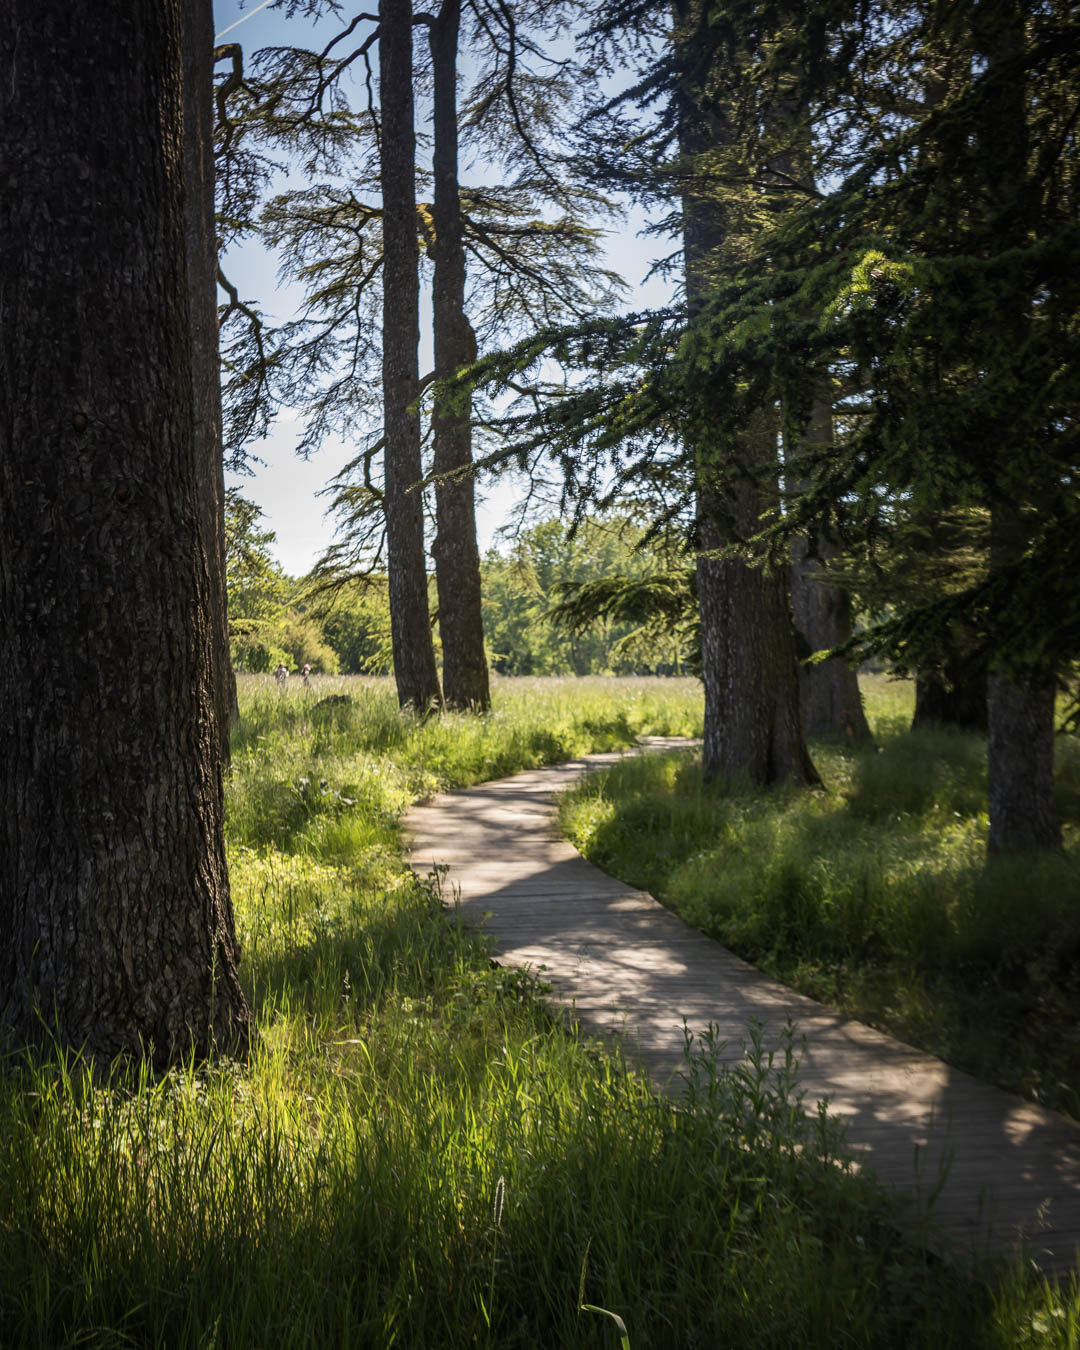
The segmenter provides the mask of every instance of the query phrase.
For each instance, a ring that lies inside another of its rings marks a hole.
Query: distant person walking
[[[305,663],[301,668],[302,681],[305,687],[310,687],[310,681],[311,667],[309,663]]]
[[[277,665],[274,676],[279,688],[284,689],[289,676],[289,672],[283,661]]]

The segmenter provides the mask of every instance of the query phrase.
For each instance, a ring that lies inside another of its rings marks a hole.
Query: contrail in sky
[[[221,32],[215,35],[215,42],[230,32],[272,2],[272,0],[261,0],[261,3]]]

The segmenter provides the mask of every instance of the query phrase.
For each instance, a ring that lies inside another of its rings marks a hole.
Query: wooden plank
[[[726,1047],[717,1054],[718,1065],[736,1063],[755,1023],[774,1041],[789,1018],[795,1025],[800,1084],[807,1110],[827,1096],[832,1114],[843,1121],[850,1151],[888,1186],[924,1202],[947,1163],[947,1175],[930,1216],[941,1241],[988,1252],[1012,1250],[1026,1242],[1027,1253],[1047,1271],[1068,1271],[1075,1263],[1080,1232],[1080,1128],[1075,1121],[990,1087],[885,1034],[841,1015],[764,977],[750,965],[688,926],[648,895],[601,873],[581,858],[555,828],[553,798],[591,768],[612,763],[622,756],[615,752],[537,770],[434,799],[411,810],[405,820],[415,869],[423,874],[435,861],[450,864],[442,886],[447,900],[460,895],[460,916],[492,936],[497,960],[531,966],[586,1034],[617,1035],[663,1091],[684,1091],[683,1019],[697,1033],[713,1023]],[[672,738],[653,738],[663,750],[691,744]]]

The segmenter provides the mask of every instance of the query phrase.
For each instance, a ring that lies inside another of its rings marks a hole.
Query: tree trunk
[[[920,668],[916,673],[916,697],[911,729],[941,727],[986,732],[988,725],[987,692],[987,665],[983,656],[963,657],[959,652],[952,652],[937,666]]]
[[[1034,665],[1011,668],[992,663],[987,683],[988,737],[987,755],[989,806],[988,853],[992,855],[1022,851],[1054,851],[1062,848],[1062,830],[1054,790],[1054,712],[1056,685],[1054,671]],[[1028,542],[1028,525],[1022,512],[1010,502],[999,501],[991,508],[991,570],[1008,567],[1022,556]]]
[[[458,176],[458,136],[456,90],[456,67],[460,20],[460,0],[445,0],[429,30],[434,82],[434,187],[433,306],[435,375],[441,382],[476,359],[476,338],[465,311],[466,264]],[[432,551],[435,558],[445,697],[451,707],[486,711],[491,705],[482,619],[480,561],[476,538],[474,481],[471,475],[436,484],[436,535]],[[472,462],[470,409],[467,399],[456,400],[437,393],[433,413],[434,469],[439,476],[470,468]]]
[[[792,550],[791,591],[794,626],[806,647],[801,656],[837,647],[852,635],[850,595],[841,588],[830,584],[819,575],[821,565],[837,555],[835,544],[824,532],[818,531],[812,556],[808,540],[797,540]],[[854,667],[836,658],[814,665],[800,664],[798,678],[804,731],[807,736],[862,743],[872,740]],[[805,439],[808,447],[830,445],[832,438],[831,409],[824,399],[816,404]]]
[[[819,530],[812,557],[809,540],[798,539],[791,550],[791,610],[795,623],[796,640],[802,638],[801,658],[839,646],[852,636],[852,606],[849,595],[839,586],[830,586],[819,574],[822,564],[837,556],[836,543]],[[803,732],[808,735],[862,744],[872,739],[855,668],[844,661],[834,659],[811,666],[799,665],[799,701],[802,707]],[[825,397],[815,403],[803,442],[812,453],[833,443],[833,411]]]
[[[183,60],[185,214],[192,343],[192,385],[195,432],[204,460],[207,491],[203,494],[204,528],[207,555],[212,561],[209,577],[211,625],[214,636],[213,680],[224,761],[228,762],[230,724],[236,701],[236,685],[230,657],[225,576],[224,484],[217,304],[217,254],[213,125],[213,47],[214,29],[212,0],[189,0],[182,8],[184,25]]]
[[[707,381],[686,436],[695,443],[698,547],[697,581],[701,620],[702,675],[705,697],[703,767],[706,780],[742,779],[761,786],[785,780],[814,784],[820,781],[806,748],[800,713],[796,655],[787,576],[779,571],[768,573],[741,560],[710,557],[735,535],[744,537],[757,532],[765,502],[762,489],[778,481],[777,427],[769,410],[759,413],[755,425],[743,429],[740,446],[720,447],[712,442]],[[691,185],[683,196],[683,233],[687,302],[691,315],[708,298],[713,270],[722,267],[728,229],[744,223],[734,217],[742,209],[737,201],[717,195],[708,182],[701,190]],[[728,133],[729,111],[688,75],[681,92],[679,144],[688,167],[696,173]],[[695,55],[691,33],[696,0],[676,0],[674,42],[688,72],[694,71]],[[756,476],[726,474],[720,457],[738,453]]]
[[[807,654],[838,647],[852,635],[850,596],[842,588],[831,585],[818,575],[819,565],[835,555],[835,549],[828,537],[819,532],[816,544],[816,558],[810,558],[809,543],[799,539],[792,550],[791,583],[793,618],[796,631],[805,641]],[[873,738],[866,718],[856,670],[845,661],[834,658],[814,665],[800,664],[798,678],[804,730],[807,736],[864,744]]]
[[[429,616],[424,549],[421,444],[418,398],[419,288],[415,164],[414,106],[412,84],[412,0],[380,0],[379,66],[382,115],[380,157],[383,206],[383,376],[386,539],[393,660],[399,702],[425,713],[442,702]]]
[[[1055,672],[1036,662],[1007,666],[992,660],[988,682],[988,722],[989,854],[1061,849],[1062,831],[1055,798],[1053,773]],[[1026,9],[1014,0],[976,8],[975,47],[987,58],[987,90],[996,90],[980,104],[980,162],[986,175],[986,204],[993,231],[990,247],[1024,246],[1027,236],[1025,184],[1029,155],[1026,82],[1013,63],[1025,50]],[[1011,407],[991,419],[986,442],[997,457],[995,491],[991,506],[990,573],[1008,569],[1022,558],[1030,543],[1029,508],[1040,500],[1053,501],[1061,483],[1042,465],[1017,456],[1010,443]],[[1030,304],[1022,271],[1017,268],[1006,285],[996,284],[995,297],[1000,328],[993,336],[996,360],[1014,361],[1015,388],[1023,387],[1023,357],[1031,321]],[[1014,66],[1006,78],[995,73],[1002,66]]]
[[[800,712],[795,645],[785,574],[779,570],[769,573],[737,559],[717,559],[708,555],[725,542],[709,491],[706,471],[699,494],[699,554],[697,580],[701,618],[702,671],[705,694],[703,765],[706,780],[742,779],[759,786],[788,780],[815,785],[820,781],[806,748]],[[761,500],[757,488],[745,483],[728,494],[723,513],[740,532],[752,532],[760,516]],[[757,427],[759,450],[767,454],[771,428]]]
[[[988,681],[989,734],[988,739],[989,818],[988,851],[992,854],[1026,851],[1058,851],[1062,846],[1062,830],[1054,792],[1053,767],[1055,681],[1048,677],[1040,688],[1029,678],[1018,684],[1002,673],[992,673]]]
[[[224,852],[219,725],[214,683],[213,555],[207,556],[206,455],[194,427],[183,180],[181,0],[134,6],[122,0],[67,7],[13,0],[0,33],[0,151],[6,178],[0,212],[0,615],[7,646],[0,676],[5,771],[0,785],[0,1024],[9,1042],[52,1039],[105,1056],[145,1048],[160,1062],[244,1032],[249,1017],[237,977],[237,953]]]

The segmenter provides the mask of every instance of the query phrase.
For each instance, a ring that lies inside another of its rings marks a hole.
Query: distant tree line
[[[647,540],[645,528],[622,515],[603,518],[585,517],[575,529],[553,517],[524,528],[482,557],[480,566],[486,651],[492,670],[507,675],[685,674],[693,669],[693,634],[649,612],[621,619],[597,613],[568,623],[563,611],[567,594],[580,587],[641,582],[668,575],[673,551],[682,553],[671,541]],[[273,558],[274,533],[259,525],[259,509],[233,489],[227,497],[228,596],[231,658],[237,671],[268,672],[281,661],[294,670],[308,664],[319,674],[392,674],[393,652],[388,583],[385,573],[374,573],[324,590],[318,577],[290,578]],[[438,659],[438,592],[429,585],[429,621],[435,628],[434,651]]]

